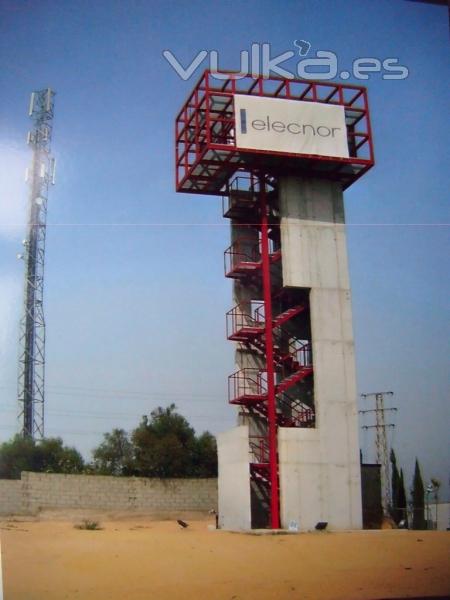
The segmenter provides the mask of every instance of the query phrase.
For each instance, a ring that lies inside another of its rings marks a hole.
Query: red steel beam
[[[263,286],[263,295],[265,315],[265,334],[266,356],[267,386],[267,404],[269,439],[269,466],[271,489],[271,503],[271,529],[280,529],[279,501],[278,470],[277,431],[275,396],[274,367],[274,362],[272,328],[272,309],[269,243],[268,228],[268,210],[264,175],[260,175],[261,237],[262,276]]]

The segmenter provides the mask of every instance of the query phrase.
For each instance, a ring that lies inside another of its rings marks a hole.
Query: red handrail
[[[255,460],[251,460],[252,463],[263,464],[267,464],[269,461],[269,449],[268,440],[266,436],[249,435],[249,439],[250,453]]]

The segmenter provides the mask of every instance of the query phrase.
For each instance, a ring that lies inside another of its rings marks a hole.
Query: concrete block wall
[[[23,506],[23,491],[22,482],[19,480],[0,480],[0,514],[23,514],[25,510]]]
[[[8,493],[0,495],[0,513],[37,514],[40,510],[59,509],[83,509],[132,512],[204,511],[217,508],[217,479],[167,479],[133,478],[102,476],[53,474],[24,472],[20,481],[0,482],[0,493],[4,486]]]

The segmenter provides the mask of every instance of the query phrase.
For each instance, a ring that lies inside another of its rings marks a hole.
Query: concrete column
[[[280,178],[279,190],[281,225],[281,239],[284,287],[310,288],[310,300],[316,419],[316,429],[279,429],[279,444],[281,504],[282,525],[286,527],[292,519],[297,521],[302,529],[310,529],[320,520],[328,521],[331,529],[361,528],[362,523],[356,383],[350,289],[347,256],[343,196],[340,184],[324,180],[289,176]]]
[[[239,426],[217,436],[218,456],[218,468],[219,472],[218,485],[219,525],[223,529],[240,530],[251,530],[250,472],[249,467],[249,433],[248,426]]]

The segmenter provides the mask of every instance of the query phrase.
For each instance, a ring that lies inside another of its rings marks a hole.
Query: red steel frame
[[[370,169],[374,163],[374,153],[366,87],[332,82],[267,77],[243,77],[235,73],[221,73],[222,80],[216,79],[210,71],[206,70],[176,118],[175,138],[176,190],[183,192],[220,195],[226,187],[229,180],[237,170],[267,169],[273,175],[285,173],[316,175],[325,178],[341,181],[344,189],[350,185]],[[237,148],[234,131],[235,121],[233,96],[240,94],[341,105],[345,109],[350,158],[341,158]]]

